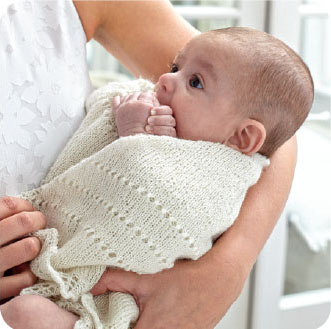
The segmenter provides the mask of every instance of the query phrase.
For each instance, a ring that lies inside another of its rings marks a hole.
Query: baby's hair
[[[264,32],[249,28],[237,27],[208,31],[210,36],[221,36],[222,40],[229,41],[234,47],[243,66],[235,80],[235,88],[237,92],[235,102],[236,109],[253,119],[257,120],[264,124],[266,131],[266,139],[259,152],[264,155],[269,156],[281,145],[293,135],[305,120],[311,108],[314,96],[314,85],[309,69],[297,53],[280,40]]]

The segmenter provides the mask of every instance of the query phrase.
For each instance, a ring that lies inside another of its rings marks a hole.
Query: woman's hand
[[[38,255],[41,248],[40,241],[35,237],[23,237],[28,234],[45,227],[46,223],[45,216],[34,208],[30,203],[25,200],[13,197],[2,197],[0,200],[0,272],[0,300],[5,299],[9,297],[18,295],[20,291],[24,288],[32,285],[36,280],[27,263]],[[9,275],[3,276],[8,269]]]
[[[96,296],[109,290],[128,293],[134,296],[140,311],[140,316],[134,329],[176,329],[180,328],[191,329],[210,329],[214,328],[241,292],[244,282],[244,278],[233,264],[226,261],[219,262],[212,253],[208,253],[196,261],[179,261],[173,268],[151,275],[141,275],[117,269],[108,269],[103,275],[91,292]]]

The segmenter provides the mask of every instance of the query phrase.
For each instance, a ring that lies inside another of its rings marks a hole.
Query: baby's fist
[[[115,117],[115,121],[118,133],[121,137],[133,135],[141,133],[145,133],[145,127],[147,123],[147,120],[150,115],[150,111],[154,106],[158,106],[159,104],[154,94],[148,93],[143,93],[137,92],[132,94],[124,96],[125,97],[115,96],[113,99],[113,109]]]
[[[173,112],[170,107],[165,105],[154,107],[151,110],[151,114],[148,119],[145,129],[149,134],[164,136],[176,137],[176,122],[173,116]]]

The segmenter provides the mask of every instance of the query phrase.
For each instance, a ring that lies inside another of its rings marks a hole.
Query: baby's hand
[[[147,121],[148,123],[145,128],[146,132],[156,135],[176,137],[176,128],[175,130],[176,123],[175,119],[172,114],[174,114],[172,110],[169,106],[163,105],[151,108],[151,115]]]
[[[140,133],[146,133],[158,135],[164,135],[176,137],[175,120],[172,114],[172,109],[167,106],[161,106],[154,94],[148,93],[133,93],[135,94],[124,96],[126,97],[115,96],[113,100],[113,108],[115,116],[115,121],[119,136],[123,137]]]
[[[122,137],[136,134],[141,133],[145,133],[145,127],[147,123],[147,120],[150,115],[150,111],[154,106],[159,104],[156,99],[155,96],[149,93],[140,93],[136,92],[136,93],[122,97],[116,95],[113,99],[113,107],[118,134]]]

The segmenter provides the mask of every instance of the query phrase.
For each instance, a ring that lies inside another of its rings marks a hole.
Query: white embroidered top
[[[58,0],[54,1],[36,0],[1,0],[0,5],[0,141],[0,195],[16,195],[39,185],[40,181],[45,175],[73,132],[77,129],[84,115],[84,102],[91,89],[86,60],[86,37],[74,5],[71,0]]]

